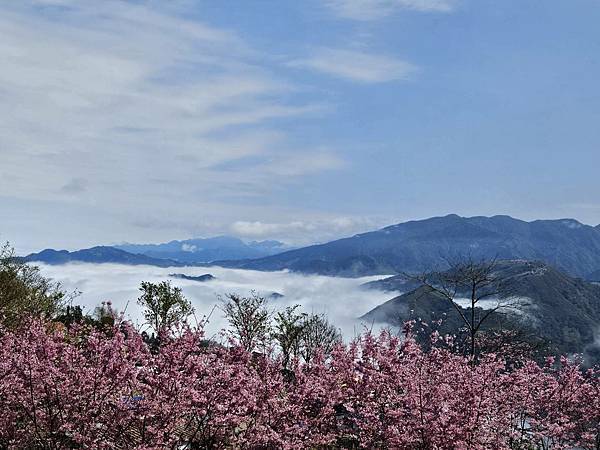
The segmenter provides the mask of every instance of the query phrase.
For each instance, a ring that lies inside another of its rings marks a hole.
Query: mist
[[[384,276],[374,276],[351,279],[316,275],[303,275],[286,271],[264,272],[214,267],[180,267],[162,268],[150,266],[133,266],[114,264],[69,263],[65,265],[38,265],[43,274],[62,284],[64,290],[81,292],[73,303],[81,305],[88,314],[103,301],[111,301],[116,310],[124,313],[126,318],[139,326],[143,325],[142,311],[137,302],[141,281],[159,282],[170,278],[173,285],[180,287],[185,295],[194,305],[196,320],[202,320],[204,316],[210,316],[205,328],[207,336],[214,336],[227,326],[219,306],[221,302],[218,298],[230,293],[247,295],[254,291],[263,297],[277,292],[284,297],[269,299],[270,309],[276,311],[298,303],[304,312],[326,314],[331,323],[341,330],[345,340],[351,339],[366,328],[374,327],[372,323],[365,323],[356,319],[391,298],[396,294],[360,287],[363,283],[379,279]],[[186,275],[196,276],[209,273],[217,278],[206,283],[169,277],[171,273],[182,273]]]

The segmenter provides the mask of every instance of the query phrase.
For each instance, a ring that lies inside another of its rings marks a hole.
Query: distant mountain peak
[[[53,265],[74,262],[103,263],[112,263],[130,265],[150,265],[162,267],[181,266],[182,264],[176,261],[165,259],[154,258],[143,255],[130,253],[110,246],[96,246],[91,248],[79,250],[71,252],[64,250],[45,249],[38,253],[33,253],[25,257],[25,261],[40,262]]]
[[[222,235],[208,238],[196,238],[181,240],[173,240],[167,243],[149,244],[121,244],[114,247],[130,252],[157,258],[167,258],[191,264],[201,264],[219,260],[253,259],[277,254],[289,249],[285,244],[275,240],[253,241],[247,243],[236,237]]]
[[[42,261],[51,264],[59,264],[74,261],[105,262],[121,262],[125,264],[148,264],[160,266],[167,266],[205,264],[217,260],[232,260],[258,258],[278,254],[290,248],[281,242],[273,240],[255,241],[247,243],[236,237],[222,235],[209,238],[197,238],[182,240],[172,240],[166,243],[152,244],[143,244],[125,243],[112,246],[97,246],[72,252],[49,249],[28,256],[29,260]]]

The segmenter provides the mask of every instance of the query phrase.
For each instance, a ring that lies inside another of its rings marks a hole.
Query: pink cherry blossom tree
[[[35,318],[18,327],[0,331],[0,448],[14,449],[31,448],[157,449],[170,448],[281,448],[494,449],[599,448],[600,414],[600,385],[597,370],[583,370],[579,362],[561,358],[540,364],[522,355],[518,363],[502,354],[484,353],[475,365],[469,356],[452,351],[451,339],[432,334],[432,346],[420,347],[409,326],[403,338],[384,331],[378,335],[367,332],[348,345],[340,343],[326,352],[317,351],[309,363],[293,357],[283,371],[281,354],[266,346],[261,353],[249,352],[240,341],[232,340],[227,346],[206,344],[202,329],[179,324],[176,331],[165,335],[158,348],[151,352],[138,331],[118,317],[113,326],[97,327],[78,325],[65,326]]]

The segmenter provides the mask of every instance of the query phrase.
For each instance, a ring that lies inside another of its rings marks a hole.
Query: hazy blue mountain
[[[173,274],[169,274],[169,277],[186,280],[192,281],[203,282],[210,281],[216,279],[212,274],[205,274],[198,276],[192,276],[184,274],[178,273],[171,273]]]
[[[598,270],[593,272],[587,275],[586,280],[593,282],[600,283],[600,269]]]
[[[122,250],[107,246],[98,246],[96,247],[70,252],[66,250],[59,250],[47,249],[37,253],[30,254],[24,258],[25,261],[38,262],[55,265],[71,262],[106,263],[114,263],[130,265],[150,265],[162,267],[179,266],[184,265],[179,262],[171,260],[154,258],[144,255],[130,253]]]
[[[525,327],[532,330],[535,334],[551,342],[554,348],[564,353],[591,351],[594,346],[595,337],[600,321],[600,286],[567,275],[542,262],[512,261],[502,261],[497,269],[510,286],[511,294],[521,305],[511,319],[516,326]],[[424,291],[422,286],[394,298],[373,309],[362,317],[363,320],[397,325],[409,319],[421,318],[426,321],[436,320],[443,317],[446,323],[444,331],[451,331],[460,325],[460,319],[458,314],[449,302],[433,294]],[[373,288],[403,291],[407,285],[401,281],[401,277],[396,276],[367,285]]]
[[[229,262],[218,261],[218,265],[261,270],[276,270],[289,269],[293,271],[345,276],[357,276],[422,271],[447,268],[447,260],[467,256],[489,258],[539,260],[552,265],[574,276],[584,277],[600,268],[600,228],[582,224],[573,219],[524,221],[505,216],[465,218],[454,215],[407,222],[327,243],[284,252],[277,255],[252,260]]]
[[[409,292],[414,290],[421,286],[419,282],[410,278],[405,275],[400,274],[362,284],[362,287],[389,292],[395,291],[400,292]]]
[[[155,244],[121,244],[113,247],[132,253],[141,254],[152,257],[171,259],[186,263],[207,263],[215,260],[248,259],[258,258],[276,254],[289,249],[283,243],[271,240],[263,241],[255,241],[247,243],[237,238],[225,236],[182,240],[174,240],[167,243]]]

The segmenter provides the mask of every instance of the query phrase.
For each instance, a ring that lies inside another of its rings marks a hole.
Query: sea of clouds
[[[65,290],[82,292],[73,302],[83,306],[86,312],[90,312],[103,301],[111,301],[115,309],[124,312],[126,317],[141,326],[143,322],[141,310],[137,303],[140,283],[146,281],[156,282],[171,279],[173,284],[182,288],[184,295],[193,303],[197,319],[210,315],[210,319],[205,328],[207,336],[215,336],[227,325],[219,307],[221,303],[219,298],[229,293],[248,295],[253,291],[260,295],[266,296],[276,292],[284,297],[269,299],[271,310],[276,311],[291,305],[299,304],[304,312],[326,314],[330,321],[341,330],[345,339],[351,339],[367,327],[371,328],[374,324],[361,322],[357,318],[396,295],[392,293],[363,288],[362,283],[382,278],[382,276],[366,277],[354,279],[292,273],[286,271],[264,272],[213,267],[162,268],[150,266],[134,266],[111,264],[72,263],[58,266],[39,264],[43,274],[62,284]],[[217,279],[206,282],[170,278],[172,272],[195,276],[210,273]]]

